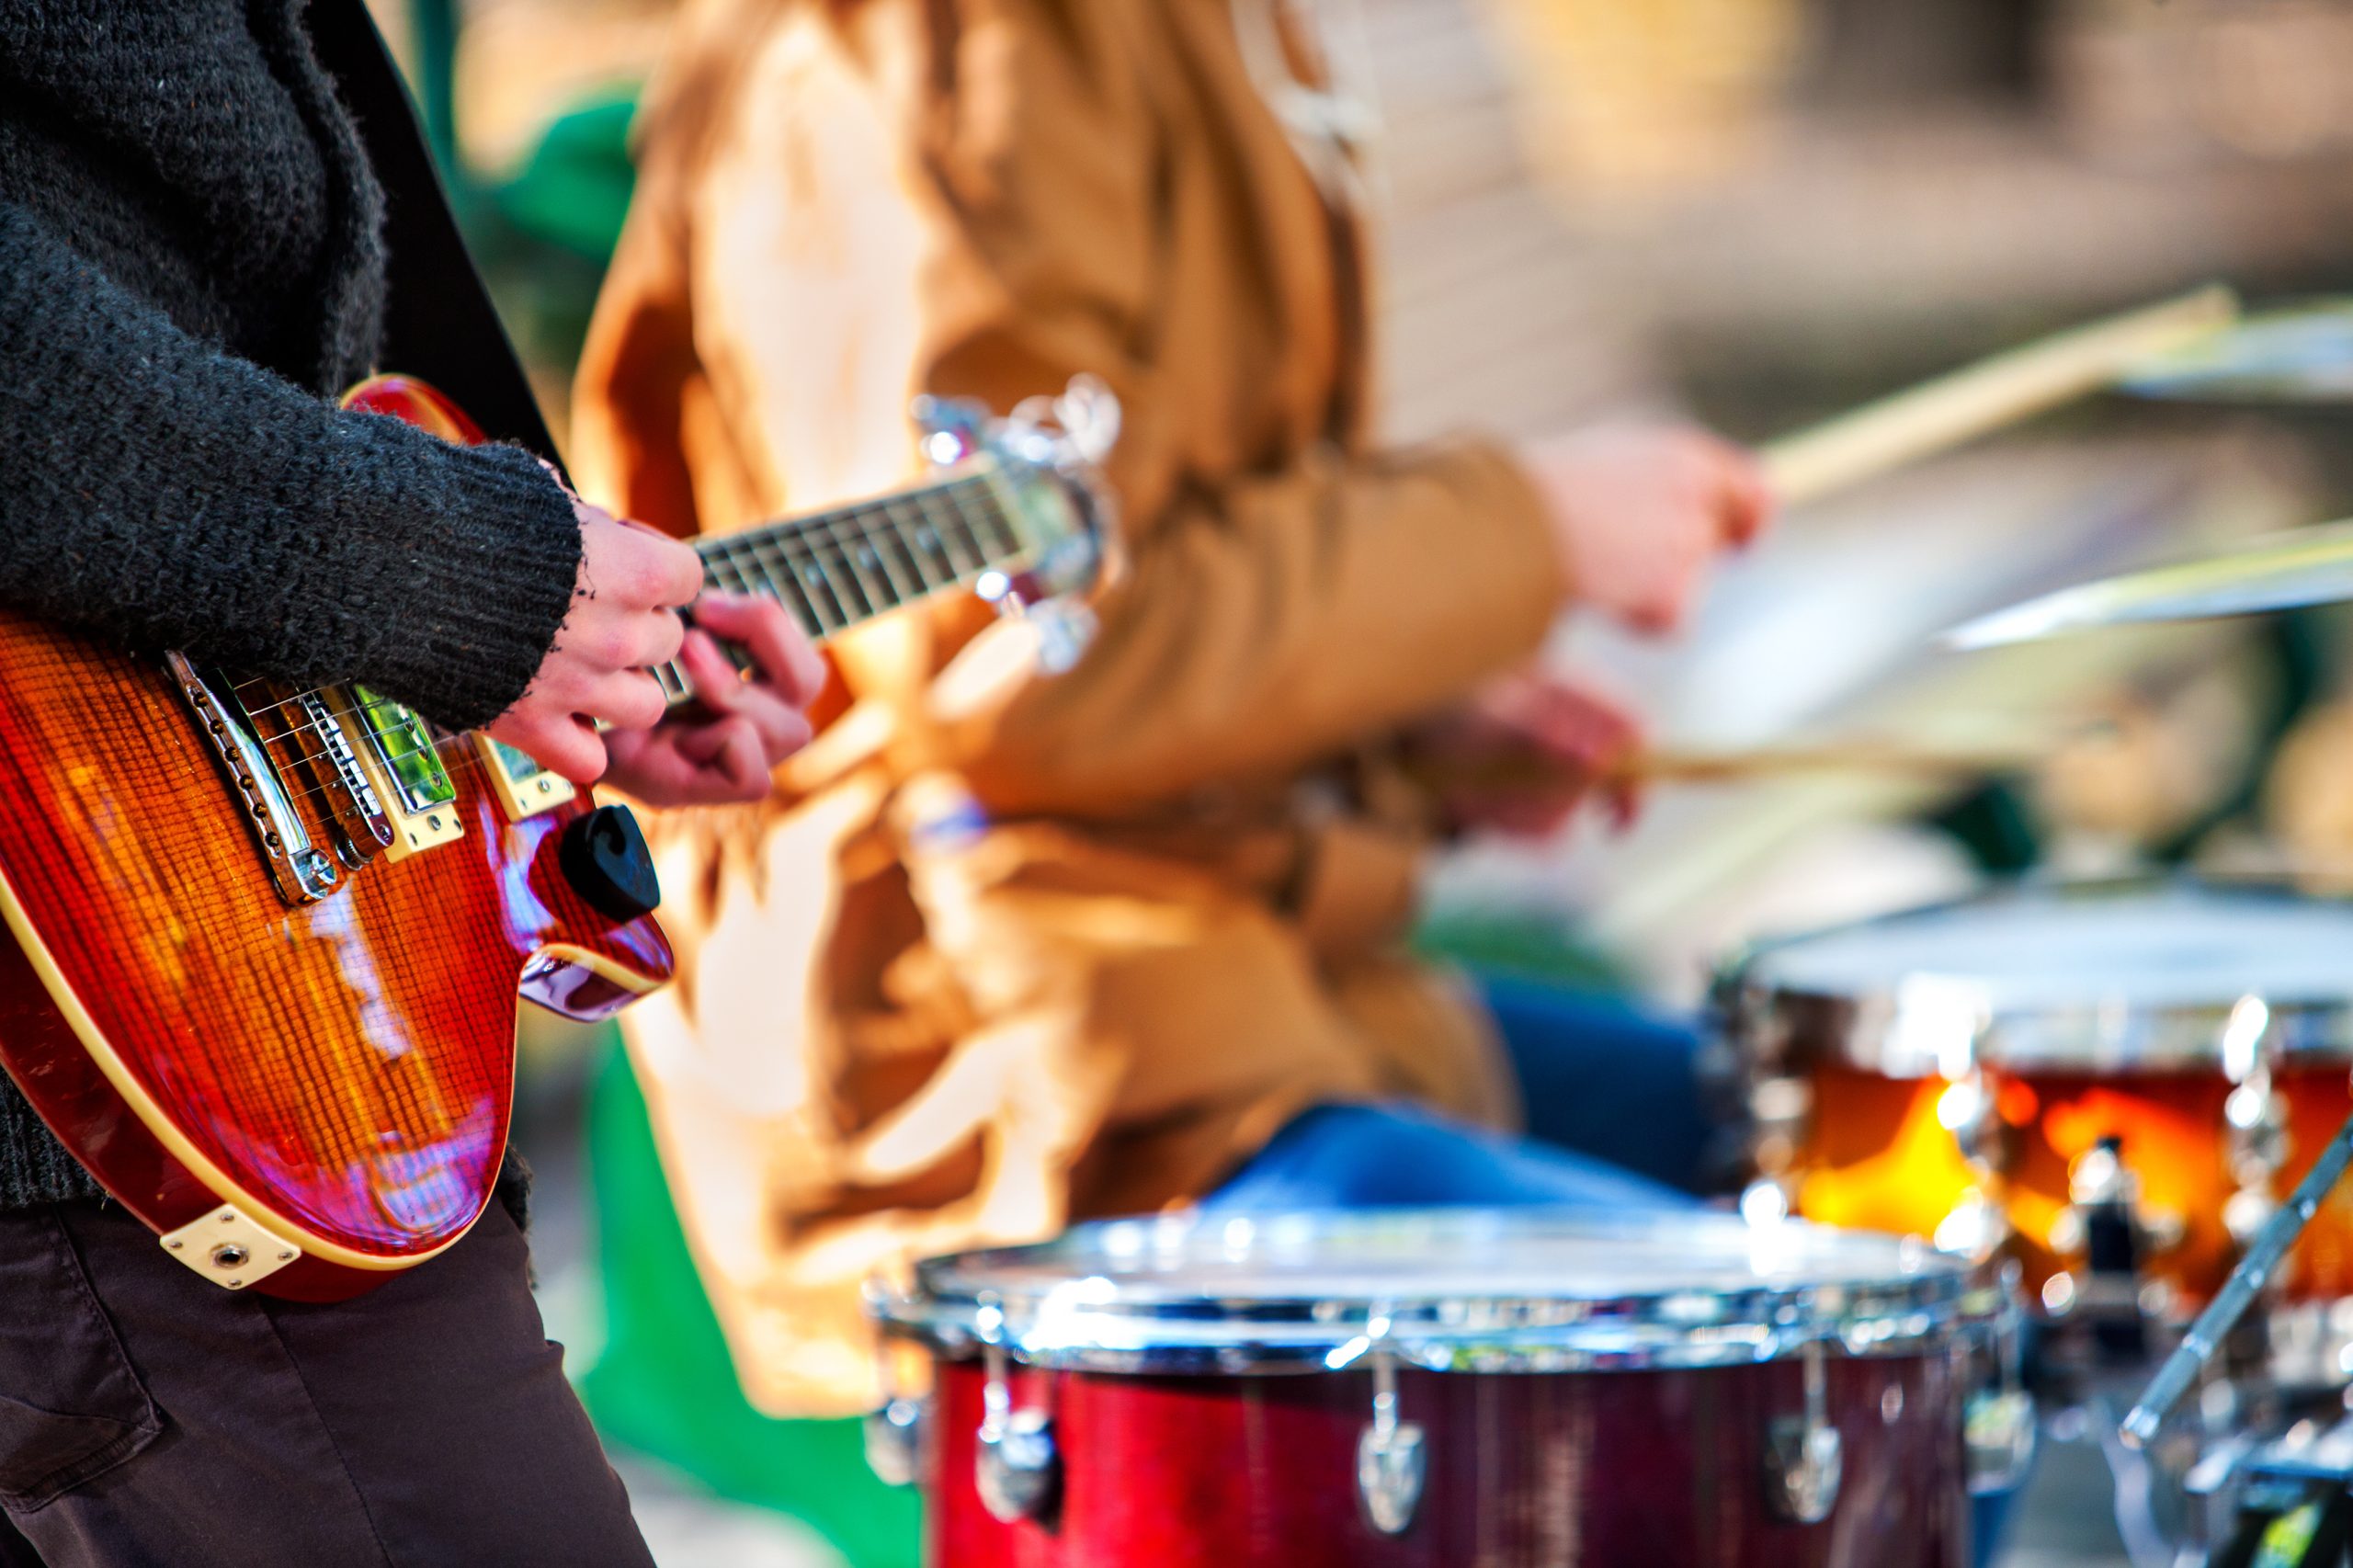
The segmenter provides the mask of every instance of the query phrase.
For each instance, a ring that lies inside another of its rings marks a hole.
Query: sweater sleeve
[[[0,496],[0,606],[149,650],[177,648],[200,660],[303,683],[360,678],[456,729],[489,722],[522,694],[566,614],[576,574],[580,531],[568,497],[532,456],[514,448],[459,449],[387,417],[342,412],[288,381],[189,335],[114,282],[24,210],[0,202],[0,448],[8,453]]]

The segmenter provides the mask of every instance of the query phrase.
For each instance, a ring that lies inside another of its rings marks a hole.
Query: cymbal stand
[[[2257,1299],[2323,1201],[2353,1161],[2353,1115],[2349,1115],[2286,1202],[2263,1223],[2222,1289],[2194,1322],[2120,1425],[2125,1444],[2140,1449],[2154,1438],[2165,1418],[2196,1382],[2236,1324]]]

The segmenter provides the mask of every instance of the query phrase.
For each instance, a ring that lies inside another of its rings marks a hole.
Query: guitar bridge
[[[182,653],[169,652],[165,660],[225,776],[240,798],[244,816],[281,898],[294,906],[329,897],[341,880],[335,858],[315,846],[251,715],[233,695],[233,687],[199,671]]]
[[[336,839],[338,854],[347,867],[357,871],[394,843],[394,831],[379,795],[324,693],[307,692],[297,699],[303,722],[301,730],[306,736],[305,765],[329,805],[330,827]]]

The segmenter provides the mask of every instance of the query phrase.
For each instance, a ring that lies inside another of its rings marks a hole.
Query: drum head
[[[2279,889],[2174,882],[2028,887],[1766,945],[1732,971],[1728,988],[1735,1031],[1767,1048],[1845,1061],[1896,1077],[1960,1076],[1975,1061],[2017,1069],[2103,1071],[2209,1069],[2241,1077],[2255,1060],[2353,1061],[2353,905],[2309,899]]]
[[[938,1258],[921,1267],[913,1296],[880,1304],[885,1322],[953,1351],[1000,1341],[1021,1361],[1122,1371],[1259,1371],[1341,1368],[1380,1345],[1412,1365],[1466,1371],[1717,1365],[1772,1358],[1824,1340],[1857,1354],[1917,1350],[1988,1311],[1992,1293],[1973,1289],[1964,1265],[1912,1241],[1788,1221],[1758,1228],[1720,1214],[1588,1218],[1535,1210],[1164,1217],[1083,1225],[1053,1244]]]

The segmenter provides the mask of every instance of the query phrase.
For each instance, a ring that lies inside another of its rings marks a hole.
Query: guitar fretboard
[[[949,589],[965,586],[991,570],[1005,568],[1022,555],[1026,546],[1007,512],[999,469],[985,459],[926,485],[748,530],[696,540],[711,587],[779,600],[813,639],[822,641],[860,622]],[[681,664],[675,661],[654,671],[674,703],[689,699],[692,685]]]

